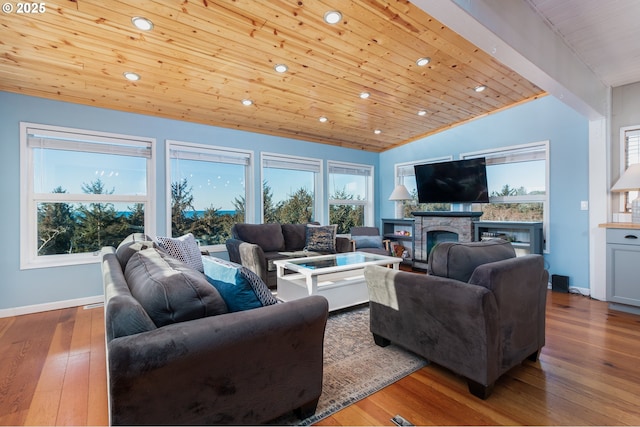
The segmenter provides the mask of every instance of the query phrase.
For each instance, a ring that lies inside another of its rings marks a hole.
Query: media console
[[[544,242],[542,222],[531,222],[527,221],[523,222],[509,221],[479,221],[475,223],[475,231],[474,240],[477,241],[494,238],[501,238],[510,241],[515,250],[517,255],[534,254],[543,254]]]

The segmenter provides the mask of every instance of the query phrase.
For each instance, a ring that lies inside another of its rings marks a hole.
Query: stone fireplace
[[[428,269],[428,255],[433,246],[437,243],[441,242],[450,241],[471,242],[474,238],[474,225],[483,212],[412,212],[415,218],[413,267],[421,269]]]

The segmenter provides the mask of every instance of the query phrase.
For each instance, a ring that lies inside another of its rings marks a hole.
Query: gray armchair
[[[307,224],[281,224],[277,223],[255,224],[238,223],[233,225],[231,231],[232,237],[225,242],[230,261],[243,265],[258,275],[271,289],[277,287],[276,267],[273,261],[282,259],[295,258],[325,254],[330,252],[320,252],[306,250],[306,230]],[[352,251],[349,238],[337,236],[335,240],[335,252],[347,252]],[[319,223],[309,223],[315,225]]]
[[[541,255],[528,255],[516,258],[511,244],[500,239],[470,243],[447,242],[436,245],[430,255],[430,273],[425,275],[373,266],[366,267],[364,272],[370,295],[370,329],[377,345],[385,346],[393,342],[465,377],[472,395],[485,399],[491,394],[495,382],[502,374],[527,359],[535,361],[545,342],[545,316],[548,275]]]
[[[381,255],[390,255],[390,240],[386,239],[383,240],[377,227],[367,226],[357,226],[355,227],[351,227],[350,231],[351,239],[353,243],[353,251],[358,251],[378,254]]]

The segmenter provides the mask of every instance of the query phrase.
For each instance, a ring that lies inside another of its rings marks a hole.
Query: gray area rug
[[[365,305],[353,309],[330,314],[325,332],[323,382],[323,391],[315,415],[303,420],[296,418],[293,414],[274,420],[273,424],[284,425],[310,425],[364,398],[427,365],[426,360],[393,344],[383,348],[376,345],[369,330],[369,306]]]

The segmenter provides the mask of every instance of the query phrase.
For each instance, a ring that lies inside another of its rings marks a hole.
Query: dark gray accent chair
[[[238,223],[233,225],[231,231],[232,237],[225,242],[230,261],[243,265],[255,273],[266,283],[269,288],[277,288],[277,269],[272,261],[284,259],[327,254],[324,252],[305,251],[306,239],[306,224],[281,224],[277,223],[257,224]],[[349,238],[337,236],[336,241],[336,253],[352,251],[351,242]],[[320,223],[310,223],[316,225]]]
[[[106,247],[102,249],[102,270],[105,295],[105,317],[109,413],[110,425],[262,425],[293,410],[302,419],[314,414],[322,390],[324,333],[328,311],[328,302],[324,297],[314,296],[243,311],[228,313],[226,304],[203,274],[159,252],[145,235],[132,235],[131,245],[149,245],[144,254],[121,244],[118,248]]]
[[[353,244],[353,250],[356,251],[371,253],[389,256],[390,254],[390,240],[380,238],[381,247],[360,247],[357,240],[358,237],[365,236],[374,237],[381,236],[378,227],[368,226],[356,226],[350,228],[350,233]]]
[[[436,245],[429,256],[430,272],[426,275],[374,266],[367,266],[364,272],[370,295],[370,329],[377,345],[385,346],[392,342],[413,352],[466,378],[470,393],[485,400],[491,393],[495,382],[500,376],[526,359],[536,361],[545,341],[545,317],[548,276],[542,255],[528,255],[517,257],[510,243],[500,239],[488,241],[467,243],[443,242]]]

